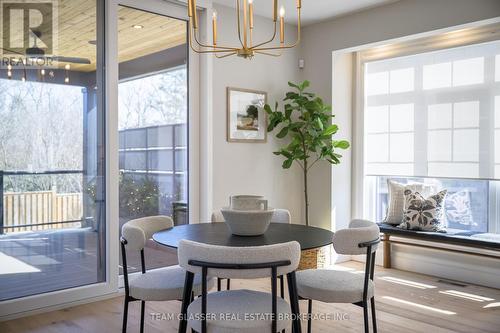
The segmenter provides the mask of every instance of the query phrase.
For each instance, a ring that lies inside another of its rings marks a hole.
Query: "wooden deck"
[[[87,228],[74,228],[76,229],[48,230],[30,232],[14,233],[0,236],[0,301],[20,297],[95,283],[103,279],[99,269],[97,243],[98,237],[97,233]],[[177,257],[174,251],[162,248],[150,241],[146,250],[146,260],[148,268],[177,264]],[[139,253],[130,253],[129,258],[129,270],[136,271],[140,268]]]
[[[500,329],[500,290],[472,285],[459,286],[430,276],[377,267],[375,277],[378,324],[379,333],[498,333]],[[54,333],[84,332],[93,333],[121,332],[123,297],[116,298],[52,312],[0,323],[0,333],[20,333],[24,332],[37,333],[47,332]],[[350,333],[363,331],[362,309],[348,304],[330,304],[315,302],[312,311],[317,314],[346,314],[339,320],[324,319],[313,321],[313,333]],[[177,314],[180,309],[180,302],[146,302],[146,323],[145,332],[159,332],[176,333],[178,322],[174,320],[154,320],[151,314]],[[244,288],[270,291],[268,278],[257,280],[234,280],[231,288]],[[140,316],[139,302],[130,304],[128,332],[138,332]],[[362,270],[362,264],[354,262],[341,264],[339,268],[358,272]],[[307,302],[300,301],[302,313],[307,310]]]

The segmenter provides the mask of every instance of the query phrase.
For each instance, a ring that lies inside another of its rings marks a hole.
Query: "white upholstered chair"
[[[363,308],[365,332],[369,332],[368,315],[368,301],[371,301],[371,311],[372,315],[373,331],[377,333],[373,280],[375,261],[375,254],[379,242],[380,232],[379,228],[376,224],[369,221],[361,220],[353,220],[350,224],[348,229],[339,230],[334,234],[333,245],[336,252],[340,254],[349,255],[357,255],[366,254],[366,263],[364,275],[357,274],[346,271],[341,271],[322,269],[314,269],[301,271],[297,273],[297,287],[299,298],[308,300],[308,333],[311,333],[311,324],[312,300],[316,300],[328,303],[351,303],[359,306]]]
[[[182,300],[185,275],[185,270],[178,265],[157,269],[150,271],[146,271],[144,255],[144,248],[147,242],[155,232],[173,227],[173,222],[171,218],[166,216],[151,216],[132,220],[124,224],[122,228],[122,236],[120,240],[122,257],[124,282],[125,288],[125,296],[122,331],[126,333],[128,313],[128,303],[134,301],[141,301],[141,318],[140,331],[143,332],[144,328],[144,323],[145,301],[161,301]],[[141,256],[141,274],[137,274],[129,277],[127,263],[127,251],[139,251]],[[194,281],[193,293],[198,296],[201,292],[201,278],[198,274]],[[214,284],[213,280],[209,280],[210,288]]]
[[[209,245],[186,240],[179,242],[178,254],[180,266],[187,271],[186,276],[185,296],[190,290],[194,274],[202,274],[202,281],[211,276],[216,276],[224,278],[250,279],[271,277],[271,293],[249,290],[228,290],[215,292],[207,294],[205,284],[202,284],[202,296],[197,298],[190,304],[183,304],[182,315],[188,319],[181,322],[180,331],[184,331],[187,325],[193,330],[200,333],[226,333],[233,332],[246,333],[277,332],[290,327],[291,323],[291,312],[298,313],[298,304],[295,286],[295,271],[298,266],[300,258],[300,246],[298,242],[294,241],[286,243],[253,247],[232,247]],[[277,297],[277,275],[287,275],[289,280],[290,304],[284,299]],[[252,314],[253,319],[245,315]],[[268,314],[274,315],[271,319]]]
[[[291,215],[289,211],[285,209],[277,209],[276,208],[270,223],[282,223],[291,224]],[[220,210],[213,212],[211,218],[211,223],[224,222],[225,220]],[[283,299],[284,297],[284,280],[283,276],[280,276],[280,292]],[[219,277],[217,280],[217,290],[220,291],[222,281]],[[230,288],[230,279],[227,279],[227,283],[226,287],[228,291]]]

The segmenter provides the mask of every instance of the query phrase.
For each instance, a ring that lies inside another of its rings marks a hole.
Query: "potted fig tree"
[[[276,102],[274,110],[266,103],[265,110],[269,117],[268,132],[276,131],[276,137],[280,139],[288,139],[287,143],[273,154],[284,157],[282,167],[287,170],[295,163],[301,168],[303,176],[306,225],[309,225],[309,209],[308,178],[310,170],[319,162],[325,161],[331,164],[339,164],[342,156],[338,151],[348,149],[350,145],[347,140],[337,140],[332,137],[338,132],[338,126],[332,122],[333,116],[331,106],[324,103],[322,99],[311,92],[306,91],[310,84],[307,80],[298,84],[287,82],[294,91],[286,92],[283,109],[279,109],[278,102]]]

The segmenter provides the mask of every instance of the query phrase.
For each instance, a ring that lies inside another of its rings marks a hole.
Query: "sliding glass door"
[[[106,225],[104,173],[105,168],[103,89],[101,34],[102,30],[102,3],[96,0],[80,1],[52,1],[36,2],[2,1],[3,36],[2,59],[0,66],[0,283],[0,301],[12,299],[102,282],[106,280]]]
[[[186,7],[157,0],[49,0],[24,2],[1,0],[2,37],[0,75],[0,319],[38,309],[116,293],[119,286],[119,238],[121,226],[131,219],[152,215],[170,215],[178,225],[198,220],[199,194],[199,169],[197,163],[187,163],[199,159],[199,147],[190,148],[189,142],[199,142],[199,120],[190,113],[197,112],[200,81],[200,57],[187,53]],[[146,251],[148,269],[176,263],[176,255],[150,242]],[[139,258],[131,256],[129,271],[137,270]]]
[[[119,72],[118,99],[119,153],[119,215],[120,227],[129,220],[146,216],[161,215],[171,216],[176,225],[188,223],[188,75],[187,31],[186,21],[142,10],[119,5],[118,44]],[[168,251],[150,241],[147,246],[146,259],[147,269],[176,264],[178,255],[173,251]],[[131,272],[140,270],[139,253],[130,253],[128,263]]]

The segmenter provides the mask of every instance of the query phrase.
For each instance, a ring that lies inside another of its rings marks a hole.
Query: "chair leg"
[[[144,325],[145,309],[145,301],[141,301],[141,318],[140,329],[140,333],[143,333],[144,331]]]
[[[230,290],[230,279],[227,279],[227,289],[225,290]]]
[[[312,301],[310,298],[308,301],[308,313],[307,332],[310,333],[312,332]]]
[[[123,316],[122,333],[126,333],[127,329],[127,325],[128,311],[128,301],[127,296],[125,296],[124,305]]]
[[[221,282],[222,282],[221,278],[217,278],[217,291],[221,291]]]
[[[364,301],[363,304],[363,308],[364,326],[364,331],[365,333],[369,333],[369,328],[368,311],[368,303]]]
[[[282,274],[279,278],[280,280],[280,288],[281,298],[283,299],[285,298],[284,293],[284,278]]]
[[[376,315],[375,300],[373,296],[371,299],[371,304],[372,318],[373,332],[376,333],[377,333],[377,326]]]

